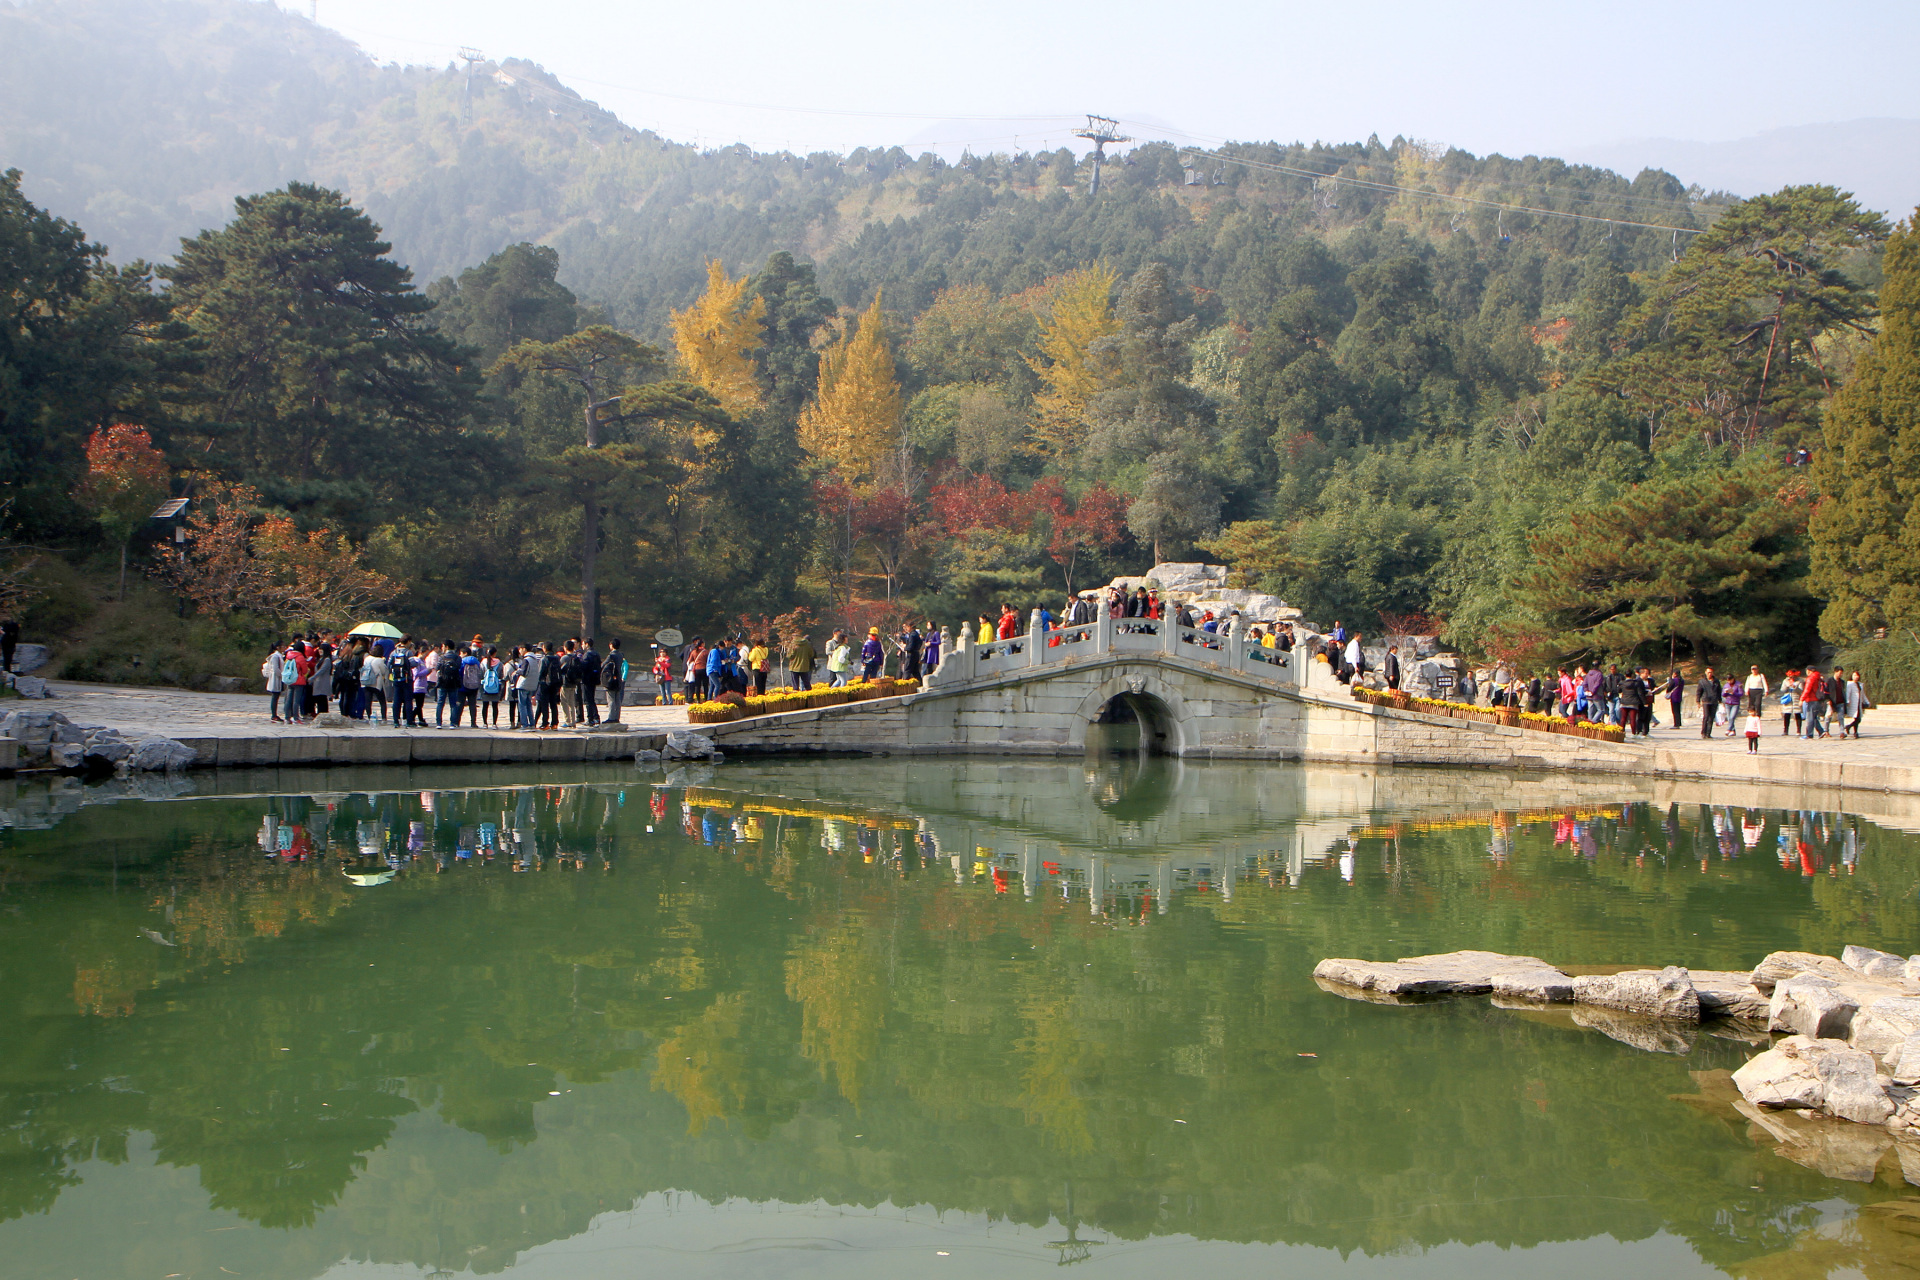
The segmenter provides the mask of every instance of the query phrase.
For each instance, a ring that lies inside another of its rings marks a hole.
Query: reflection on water
[[[801,1269],[830,1251],[833,1273],[897,1274],[901,1258],[945,1257],[962,1270],[1088,1260],[1110,1268],[1498,1273],[1910,1274],[1917,1209],[1896,1149],[1847,1154],[1760,1129],[1732,1108],[1725,1077],[1752,1045],[1715,1027],[1638,1048],[1557,1016],[1469,1001],[1398,1010],[1320,993],[1308,976],[1317,958],[1486,947],[1587,964],[1647,962],[1742,968],[1773,948],[1905,947],[1920,935],[1920,840],[1891,826],[1829,810],[1710,806],[1679,792],[1534,777],[1197,764],[1118,751],[1067,764],[961,760],[773,763],[648,775],[613,766],[556,772],[376,771],[265,775],[195,782],[233,793],[142,799],[11,788],[0,860],[0,1252],[6,1276],[319,1275],[347,1259],[453,1271],[629,1275],[636,1260],[714,1276]]]

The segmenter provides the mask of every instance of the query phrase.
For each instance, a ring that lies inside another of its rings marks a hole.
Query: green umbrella
[[[403,637],[403,633],[389,624],[382,622],[364,622],[351,631],[349,635],[398,640]]]

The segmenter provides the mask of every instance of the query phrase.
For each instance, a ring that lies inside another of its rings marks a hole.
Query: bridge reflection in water
[[[1138,1270],[1204,1270],[1209,1247],[1266,1248],[1245,1270],[1334,1272],[1364,1252],[1370,1275],[1688,1273],[1787,1254],[1801,1229],[1842,1218],[1861,1231],[1865,1273],[1896,1275],[1863,1207],[1905,1196],[1897,1170],[1836,1182],[1723,1106],[1725,1074],[1749,1048],[1704,1034],[1684,1054],[1648,1053],[1538,1015],[1471,1001],[1395,1011],[1326,997],[1309,979],[1316,959],[1484,946],[1576,962],[1667,960],[1718,968],[1840,936],[1883,947],[1920,931],[1920,840],[1840,814],[1713,808],[1674,784],[1464,771],[1228,766],[1123,752],[1080,759],[897,758],[691,767],[662,775],[609,765],[551,771],[432,768],[207,775],[174,801],[85,804],[0,844],[9,923],[0,933],[0,1041],[11,1049],[0,1097],[0,1252],[7,1275],[247,1274],[307,1280],[348,1259],[458,1271],[628,1276],[670,1256],[675,1272],[737,1276],[743,1251],[795,1273],[830,1249],[836,1275],[898,1275],[876,1221],[913,1219],[884,1238],[1004,1268],[1005,1258],[1123,1257],[1139,1241]]]

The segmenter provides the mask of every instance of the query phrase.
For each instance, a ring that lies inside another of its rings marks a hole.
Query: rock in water
[[[1660,970],[1640,970],[1611,975],[1589,975],[1573,979],[1573,999],[1577,1002],[1660,1018],[1698,1022],[1701,1015],[1701,1001],[1687,969],[1677,966],[1669,966]]]
[[[637,765],[656,765],[661,761],[662,757],[659,751],[644,748],[636,751],[634,759]]]
[[[1851,1048],[1818,1055],[1815,1062],[1824,1090],[1823,1109],[1837,1118],[1864,1124],[1883,1124],[1896,1110],[1887,1090],[1887,1078],[1878,1075],[1873,1055]]]
[[[1773,989],[1768,1018],[1769,1029],[1818,1038],[1844,1039],[1849,1033],[1857,1004],[1841,992],[1836,982],[1812,973],[1803,972],[1780,981]]]
[[[1848,945],[1843,950],[1841,962],[1856,972],[1876,981],[1887,982],[1899,982],[1904,980],[1905,958],[1893,954],[1855,945]]]
[[[1781,951],[1771,953],[1756,966],[1751,975],[1751,982],[1760,991],[1770,994],[1779,982],[1802,973],[1811,973],[1838,981],[1853,980],[1859,975],[1835,958],[1804,952]]]
[[[1314,970],[1315,978],[1381,994],[1407,996],[1492,993],[1524,1000],[1560,1003],[1572,998],[1572,978],[1537,958],[1480,951],[1458,952],[1405,958],[1390,962],[1332,958],[1321,961]]]
[[[1691,979],[1698,996],[1703,1017],[1722,1017],[1766,1021],[1770,1011],[1770,998],[1753,986],[1749,972],[1706,971],[1692,970]]]
[[[1825,1090],[1811,1047],[1822,1043],[1838,1050],[1848,1047],[1841,1041],[1820,1041],[1804,1036],[1791,1036],[1773,1048],[1760,1054],[1732,1073],[1732,1079],[1744,1099],[1755,1106],[1779,1109],[1816,1109],[1824,1102]]]
[[[1859,1010],[1852,1019],[1849,1040],[1854,1047],[1875,1054],[1886,1054],[1920,1031],[1920,997],[1889,997],[1875,1002]]]
[[[711,737],[688,730],[675,730],[669,733],[664,754],[666,758],[705,759],[713,754],[715,747]]]
[[[1920,1033],[1915,1033],[1886,1053],[1883,1058],[1888,1072],[1894,1084],[1904,1086],[1920,1085]]]
[[[57,742],[51,745],[49,752],[51,764],[57,769],[76,769],[82,765],[85,755],[85,746],[79,743]]]
[[[140,739],[135,745],[127,762],[130,769],[142,771],[182,769],[192,765],[198,757],[194,749],[172,739],[157,736]]]

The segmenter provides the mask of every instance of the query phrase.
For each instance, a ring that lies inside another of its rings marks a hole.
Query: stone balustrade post
[[[1030,613],[1029,629],[1028,660],[1028,666],[1038,666],[1044,661],[1045,645],[1045,634],[1042,625],[1040,608],[1036,607]]]
[[[1094,626],[1095,656],[1103,655],[1112,652],[1114,645],[1114,631],[1113,622],[1104,601],[1098,602]]]
[[[1173,611],[1163,608],[1162,616],[1158,623],[1161,652],[1174,656],[1177,652],[1179,629]]]

